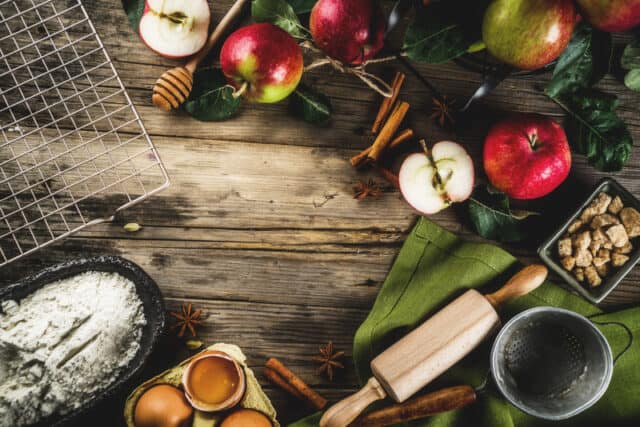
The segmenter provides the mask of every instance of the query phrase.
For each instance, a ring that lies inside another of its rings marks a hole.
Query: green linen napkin
[[[353,357],[360,381],[364,383],[370,376],[369,361],[446,304],[469,288],[480,288],[484,294],[497,289],[522,267],[513,256],[493,245],[465,241],[422,217],[405,242],[381,290],[369,315],[357,332],[354,341]],[[636,339],[640,333],[640,307],[606,313],[577,296],[551,283],[545,283],[534,292],[501,308],[501,318],[505,321],[518,312],[534,306],[551,306],[562,307],[590,317],[607,337],[615,357],[623,353],[616,362],[613,378],[607,393],[594,407],[571,419],[559,422],[548,422],[528,416],[505,401],[490,381],[475,403],[469,407],[406,424],[412,427],[520,427],[543,426],[617,427],[640,425],[640,340]],[[491,342],[486,342],[425,389],[429,391],[452,385],[468,384],[478,388],[486,381],[489,374],[489,354]],[[320,415],[316,414],[292,424],[288,427],[317,427]]]

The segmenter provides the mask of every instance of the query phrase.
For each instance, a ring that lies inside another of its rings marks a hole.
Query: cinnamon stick
[[[302,379],[297,376],[278,360],[274,358],[270,358],[266,363],[265,374],[275,384],[281,387],[295,397],[306,402],[316,410],[320,410],[326,406],[327,400],[309,387]],[[272,379],[277,376],[277,380]],[[284,382],[285,386],[282,385]]]
[[[389,170],[379,165],[376,165],[376,169],[381,175],[384,178],[392,185],[396,188],[399,189],[399,177]]]
[[[388,146],[408,112],[409,108],[409,104],[406,102],[399,102],[398,106],[393,111],[379,133],[375,140],[367,157],[371,160],[376,161]]]
[[[400,404],[395,404],[385,408],[371,412],[356,419],[349,427],[382,427],[410,421],[464,407],[476,401],[476,394],[474,389],[468,385],[451,387],[424,395],[410,400]]]
[[[415,132],[409,128],[400,132],[388,145],[387,150],[391,150],[395,148],[405,142],[413,138]],[[371,150],[371,146],[351,158],[350,163],[355,167],[359,167],[365,164],[367,160],[369,154]]]
[[[392,96],[388,98],[384,98],[381,104],[371,129],[373,134],[379,133],[378,132],[385,121],[392,107],[395,103],[406,76],[400,72],[396,72],[393,80],[391,85],[392,91]]]

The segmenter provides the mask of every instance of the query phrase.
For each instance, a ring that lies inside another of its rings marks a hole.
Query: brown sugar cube
[[[573,246],[578,250],[583,250],[588,248],[591,242],[591,237],[589,232],[588,231],[584,231],[584,232],[578,234],[574,237],[573,242]]]
[[[611,256],[611,264],[615,267],[620,267],[624,265],[629,259],[630,258],[626,255],[620,254],[614,252]]]
[[[578,280],[579,282],[583,282],[585,278],[584,273],[584,269],[579,267],[577,267],[573,270],[573,274],[577,281]]]
[[[570,224],[567,230],[567,231],[569,234],[573,234],[576,232],[583,226],[583,222],[580,220],[576,220]]]
[[[609,205],[612,199],[611,196],[604,192],[600,192],[591,204],[596,210],[598,214],[602,214],[606,212]]]
[[[608,256],[604,257],[597,256],[593,258],[592,263],[595,267],[599,267],[608,263],[609,263],[610,259],[611,258],[607,255]]]
[[[573,255],[572,254],[572,246],[571,239],[569,238],[563,238],[558,241],[558,253],[560,257],[564,257]]]
[[[570,256],[565,256],[567,257],[562,258],[560,262],[565,270],[570,271],[575,267],[576,260],[574,257]]]
[[[614,247],[618,247],[619,248],[625,246],[629,242],[629,238],[626,231],[624,226],[620,224],[609,227],[606,231],[607,235],[611,241]]]
[[[628,242],[624,246],[615,249],[615,252],[621,254],[626,254],[630,253],[633,249],[633,246],[631,242],[630,241]]]
[[[593,257],[591,253],[586,249],[581,249],[583,250],[577,250],[575,255],[576,265],[576,266],[581,267],[587,267],[591,265],[592,263]]]
[[[620,212],[620,217],[624,226],[629,237],[633,238],[634,237],[640,236],[640,213],[636,209],[627,207],[628,208],[623,208]]]
[[[598,215],[593,218],[590,224],[591,229],[594,230],[611,225],[620,224],[620,221],[614,216],[610,214],[605,213],[605,214]]]
[[[624,206],[622,201],[620,197],[619,196],[615,196],[611,202],[608,207],[608,212],[615,215],[619,213],[622,209]]]
[[[591,232],[591,237],[593,241],[596,241],[602,244],[603,243],[609,240],[608,238],[602,229],[596,229]]]
[[[608,240],[602,243],[602,248],[610,250],[613,249],[613,243],[612,245],[611,241]]]
[[[587,281],[591,287],[595,287],[599,286],[602,282],[602,281],[595,267],[591,266],[588,267],[584,269],[584,274]]]
[[[609,265],[606,263],[599,266],[595,266],[596,271],[601,278],[603,278],[607,276],[609,272]]]
[[[590,205],[582,212],[580,216],[580,220],[584,223],[586,223],[590,222],[592,218],[599,214],[596,208]]]
[[[592,240],[589,246],[589,249],[593,256],[595,257],[600,249],[602,244],[598,241],[592,239]]]

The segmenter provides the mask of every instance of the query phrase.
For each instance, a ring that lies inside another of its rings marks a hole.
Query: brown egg
[[[179,389],[170,385],[163,384],[152,387],[143,394],[138,401],[135,408],[134,421],[136,427],[190,427],[193,413],[193,409],[186,399],[184,393]]]
[[[220,427],[272,427],[272,423],[267,416],[258,411],[250,409],[241,409],[236,411],[235,411],[225,418]]]

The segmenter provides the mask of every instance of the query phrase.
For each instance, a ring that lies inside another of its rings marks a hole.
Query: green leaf
[[[631,135],[622,119],[614,112],[619,104],[617,97],[591,89],[585,89],[554,100],[568,113],[565,127],[570,145],[576,151],[587,156],[590,164],[603,171],[617,171],[621,170],[630,157],[633,145],[633,141]]]
[[[332,108],[329,98],[322,94],[307,86],[300,84],[289,99],[289,108],[292,114],[302,119],[307,122],[320,126],[325,125],[331,120]]]
[[[640,69],[640,39],[636,39],[625,47],[621,60],[621,66],[627,70]]]
[[[624,79],[624,84],[630,89],[636,91],[640,91],[640,38],[636,38],[633,42],[629,43],[625,48],[621,60],[621,65],[624,69],[629,70]]]
[[[316,4],[317,0],[289,0],[289,3],[296,14],[299,15],[310,13],[315,4]]]
[[[584,22],[578,25],[568,46],[561,54],[555,67],[552,78],[546,89],[547,94],[552,97],[557,97],[564,93],[572,92],[582,88],[591,87],[604,77],[609,70],[612,51],[611,33],[599,32]]]
[[[494,240],[505,242],[517,242],[526,239],[529,235],[530,230],[528,218],[538,213],[526,211],[511,211],[508,197],[503,193],[492,192],[485,186],[482,185],[475,188],[473,193],[468,203],[468,214],[476,232],[483,237]]]
[[[429,6],[425,12],[415,17],[407,29],[404,40],[403,50],[411,60],[435,64],[449,61],[465,54],[471,44],[467,38],[462,24],[454,19],[449,12],[438,4]]]
[[[145,5],[145,0],[122,0],[122,4],[129,21],[134,30],[137,32],[139,27],[139,23],[143,13]]]
[[[241,99],[232,97],[234,89],[228,85],[222,73],[219,69],[211,67],[203,67],[195,71],[194,78],[194,85],[190,95],[183,107],[186,112],[196,119],[203,121],[219,121],[228,119],[237,114],[241,104]]]
[[[624,83],[629,89],[640,92],[640,68],[631,70],[627,73],[624,79]]]
[[[253,0],[251,10],[252,18],[257,22],[267,22],[278,26],[289,33],[293,36],[299,38],[305,38],[306,34],[292,6],[284,0]]]

